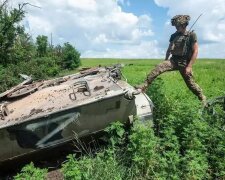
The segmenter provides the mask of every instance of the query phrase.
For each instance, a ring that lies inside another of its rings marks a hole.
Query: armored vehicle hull
[[[5,92],[0,95],[0,165],[6,161],[11,160],[37,152],[43,151],[47,149],[56,147],[73,140],[75,136],[79,138],[86,137],[101,131],[114,121],[120,121],[123,123],[130,122],[135,115],[142,119],[151,119],[152,115],[152,103],[148,97],[143,93],[139,93],[125,81],[121,79],[120,67],[100,67],[79,72],[79,73],[52,80],[35,82],[31,83],[29,78],[24,82]]]

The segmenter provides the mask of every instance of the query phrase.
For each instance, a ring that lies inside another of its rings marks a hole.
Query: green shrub
[[[37,58],[26,62],[24,61],[19,62],[17,65],[11,64],[9,64],[6,68],[0,67],[0,81],[1,85],[0,88],[0,92],[2,92],[13,86],[14,86],[20,82],[21,82],[21,80],[19,74],[25,74],[30,76],[35,80],[45,79],[49,77],[57,76],[60,70],[59,66],[56,64],[55,60],[50,58],[45,57],[43,58]]]
[[[149,125],[140,123],[141,122],[135,122],[133,127],[132,128],[131,133],[129,136],[128,153],[128,157],[126,158],[131,158],[131,162],[132,174],[133,178],[137,178],[138,179],[142,177],[147,178],[145,179],[150,179],[157,176],[155,172],[159,166],[159,156],[158,151],[160,150],[159,143],[159,139],[155,136],[150,123]]]
[[[36,37],[37,53],[38,57],[46,57],[47,55],[48,41],[48,37],[44,35],[39,35]]]
[[[93,179],[106,180],[117,179],[121,179],[125,176],[123,168],[117,161],[117,160],[113,158],[113,156],[104,154],[106,153],[99,153],[94,157],[92,157],[84,156],[79,159],[75,158],[72,154],[68,156],[68,161],[64,164],[63,165],[62,171],[66,180],[75,179],[80,180],[78,179],[86,180]]]
[[[14,177],[15,180],[42,180],[46,179],[47,173],[47,169],[34,168],[36,167],[34,165],[31,161],[31,163],[23,167],[20,173],[15,176]]]
[[[60,63],[62,68],[65,69],[74,69],[80,66],[81,62],[80,59],[80,54],[71,44],[67,42],[68,43],[65,43],[62,49],[62,54],[61,61]]]
[[[19,76],[14,76],[14,72],[9,70],[8,68],[3,68],[1,65],[0,67],[0,92],[2,92],[15,85],[19,83],[20,81],[18,77]]]
[[[93,179],[101,179],[101,177],[108,179],[112,178],[117,179],[202,179],[223,179],[225,175],[225,142],[224,138],[225,133],[223,128],[225,124],[224,119],[224,111],[216,110],[219,112],[214,115],[203,116],[200,112],[201,108],[198,103],[173,94],[169,97],[167,97],[164,89],[166,85],[162,79],[157,79],[152,85],[148,92],[150,95],[155,105],[154,118],[154,127],[152,128],[151,123],[144,124],[136,120],[130,130],[123,130],[124,126],[118,122],[114,123],[106,129],[108,141],[108,147],[102,150],[101,154],[94,155],[90,157],[85,156],[81,159],[76,160],[76,166],[79,170],[82,179],[93,177]],[[100,174],[102,176],[86,175],[93,168],[96,174]],[[103,161],[110,169],[103,168]],[[176,101],[173,100],[176,96]],[[93,167],[100,167],[96,169]]]

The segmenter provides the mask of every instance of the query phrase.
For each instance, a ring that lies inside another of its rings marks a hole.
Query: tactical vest
[[[190,40],[191,32],[187,32],[187,34],[177,35],[171,43],[172,43],[171,49],[170,51],[172,55],[176,56],[180,56],[185,57],[190,56],[191,47],[190,46]]]

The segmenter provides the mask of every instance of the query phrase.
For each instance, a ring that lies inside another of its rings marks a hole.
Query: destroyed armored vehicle
[[[146,94],[137,91],[122,78],[121,67],[116,66],[110,67],[99,67],[82,70],[78,73],[51,80],[32,82],[31,77],[25,76],[26,80],[22,83],[5,92],[0,95],[0,164],[8,160],[12,160],[38,151],[42,151],[46,149],[53,148],[72,141],[75,133],[80,138],[92,135],[102,130],[114,121],[120,121],[124,123],[131,121],[136,115],[140,120],[152,119],[152,110],[153,106],[151,101]]]

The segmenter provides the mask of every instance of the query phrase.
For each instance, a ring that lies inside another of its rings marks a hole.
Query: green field
[[[201,59],[196,62],[193,67],[194,75],[196,82],[200,85],[204,92],[206,96],[210,98],[221,95],[225,94],[225,60],[213,60]],[[147,74],[158,64],[163,60],[133,59],[82,59],[82,67],[91,67],[100,65],[104,66],[105,65],[109,65],[117,63],[121,63],[126,65],[123,71],[124,75],[127,77],[128,81],[131,85],[135,85],[139,84],[145,80]],[[176,95],[180,96],[184,95],[187,98],[192,100],[196,100],[196,99],[187,88],[182,78],[178,72],[166,72],[160,76],[165,84],[165,92],[167,96],[172,95]]]
[[[147,92],[155,105],[154,114],[154,127],[147,124],[143,125],[137,120],[129,131],[124,131],[122,124],[113,124],[108,130],[109,135],[108,142],[108,146],[101,147],[98,152],[85,154],[78,159],[71,155],[68,157],[68,161],[64,163],[61,171],[64,175],[65,179],[163,179],[225,179],[225,112],[218,106],[215,114],[202,114],[202,108],[201,104],[198,100],[188,89],[178,72],[168,72],[161,75],[154,82]],[[195,80],[200,85],[208,99],[212,99],[218,96],[225,95],[225,60],[211,60],[201,59],[196,62],[193,68]],[[90,67],[100,65],[104,66],[119,63],[126,64],[122,71],[131,85],[136,85],[144,82],[146,75],[162,60],[145,60],[139,59],[135,60],[129,59],[82,59],[82,67]],[[30,172],[29,168],[22,173],[16,177],[19,179]],[[31,174],[40,173],[40,169],[35,170],[32,166],[33,170]],[[62,72],[61,75],[77,72],[71,71],[69,72]]]

